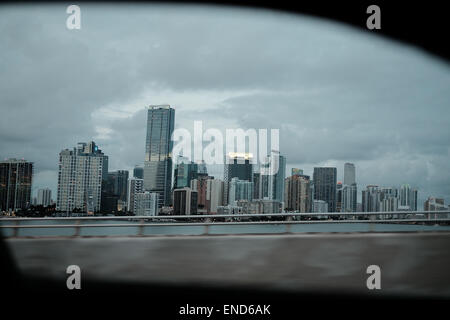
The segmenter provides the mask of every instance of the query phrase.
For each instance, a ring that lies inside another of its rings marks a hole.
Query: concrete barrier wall
[[[34,239],[10,239],[6,240],[21,271],[27,275],[50,276],[65,283],[67,277],[66,268],[70,265],[78,265],[81,269],[82,279],[116,281],[223,286],[246,286],[257,288],[301,291],[322,290],[329,292],[351,292],[412,295],[450,296],[450,233],[400,233],[275,235],[142,237]],[[365,284],[370,275],[366,273],[368,265],[378,265],[381,269],[381,290],[369,290]]]

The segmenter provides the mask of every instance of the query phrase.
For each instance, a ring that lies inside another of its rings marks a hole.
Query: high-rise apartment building
[[[158,207],[169,206],[171,201],[172,175],[172,155],[173,143],[171,138],[174,128],[175,114],[175,110],[168,105],[158,105],[154,106],[149,106],[147,117],[147,127],[144,170],[144,190],[159,193],[159,202]]]
[[[398,211],[399,206],[398,203],[398,198],[396,197],[384,197],[380,202],[379,210],[383,212],[387,212]]]
[[[292,211],[297,211],[303,213],[311,212],[312,208],[311,209],[312,205],[310,201],[311,197],[310,196],[311,187],[310,189],[310,180],[309,176],[301,175],[297,174],[289,177],[285,179],[285,194],[284,199],[285,201],[284,206],[287,210]]]
[[[41,205],[45,207],[47,207],[51,205],[51,190],[47,188],[42,188],[44,189],[39,189],[37,193],[37,199],[36,203],[37,205]]]
[[[399,206],[398,189],[394,187],[383,187],[378,191],[380,192],[380,196],[379,197],[380,201],[379,210],[383,212],[387,212],[398,211]]]
[[[379,191],[379,187],[376,185],[368,185],[365,190],[362,191],[362,211],[365,212],[379,212],[380,210],[380,203],[381,195]]]
[[[0,211],[15,211],[18,209],[26,209],[31,203],[31,191],[33,172],[33,163],[24,160],[8,159],[0,162]]]
[[[333,167],[315,167],[313,172],[314,194],[314,200],[322,200],[328,203],[328,212],[336,212],[336,196],[337,174],[337,169]]]
[[[345,185],[345,183],[342,187],[342,201],[341,212],[357,212],[357,187],[356,183],[352,183],[351,185]]]
[[[246,214],[259,214],[282,213],[282,203],[278,201],[274,200],[264,199],[259,199],[250,201],[246,200],[240,200],[236,202],[236,206],[240,208],[239,213]],[[227,207],[233,207],[232,205]]]
[[[144,191],[143,180],[138,178],[134,177],[129,179],[128,184],[128,190],[127,195],[128,193],[127,204],[127,210],[134,213],[136,205],[136,194],[145,192]]]
[[[395,187],[379,187],[375,185],[369,185],[362,192],[362,212],[381,212],[404,211],[417,211],[417,190],[409,188],[409,185],[403,185],[400,190]]]
[[[206,212],[207,208],[207,186],[208,182],[210,179],[214,179],[215,178],[206,174],[198,174],[194,180],[193,178],[190,182],[190,187],[193,191],[197,191],[197,203],[199,211]]]
[[[59,155],[58,189],[57,196],[57,210],[71,212],[75,209],[77,209],[83,212],[92,213],[100,211],[101,205],[102,182],[106,180],[108,169],[108,159],[93,141],[86,143],[78,143],[78,146],[72,150],[66,149],[61,151]]]
[[[313,207],[313,212],[316,213],[322,213],[331,212],[329,209],[328,204],[326,201],[322,200],[314,200]]]
[[[413,211],[417,211],[418,196],[418,192],[417,189],[415,189],[411,188],[409,184],[405,184],[401,186],[399,194],[399,205],[406,209],[409,207],[409,210]]]
[[[158,201],[159,193],[153,193],[146,191],[147,192],[142,192],[134,194],[134,207],[133,211],[136,216],[156,216],[158,213]]]

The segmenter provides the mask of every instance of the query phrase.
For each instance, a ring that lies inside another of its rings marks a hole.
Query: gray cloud
[[[363,32],[323,20],[259,10],[188,6],[173,7],[136,5],[100,5],[82,4],[82,30],[70,31],[65,28],[65,5],[3,6],[0,15],[0,104],[2,112],[0,119],[0,156],[25,158],[35,162],[36,172],[34,188],[49,186],[55,190],[58,152],[62,149],[73,147],[77,142],[94,139],[110,158],[110,169],[128,169],[143,162],[146,118],[144,107],[150,104],[168,103],[175,106],[177,127],[191,128],[194,120],[202,120],[208,127],[280,128],[282,153],[287,156],[288,165],[304,168],[309,174],[315,165],[336,165],[341,176],[344,162],[356,163],[359,184],[398,185],[408,183],[419,188],[421,200],[430,195],[443,197],[450,203],[450,111],[450,74],[448,64],[429,56],[414,48],[376,37],[372,32]]]

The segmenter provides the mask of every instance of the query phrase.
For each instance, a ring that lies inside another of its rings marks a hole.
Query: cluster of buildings
[[[286,175],[286,158],[277,151],[271,150],[260,166],[253,163],[253,154],[232,152],[225,155],[223,180],[209,175],[205,162],[195,163],[182,156],[172,159],[173,143],[171,139],[175,123],[175,110],[167,105],[149,106],[147,117],[147,129],[144,164],[135,167],[131,176],[129,170],[108,171],[108,158],[94,142],[80,143],[72,149],[62,150],[59,155],[58,180],[56,210],[60,212],[100,213],[107,214],[123,212],[141,216],[164,215],[231,214],[248,214],[290,212],[362,212],[417,211],[418,191],[405,184],[399,188],[370,185],[361,191],[361,202],[358,201],[355,164],[345,163],[344,168],[343,182],[337,182],[337,167],[315,167],[312,177],[303,173],[302,169],[293,168],[290,175]],[[12,212],[29,207],[31,204],[48,206],[53,203],[50,189],[39,189],[35,199],[31,199],[31,189],[34,164],[25,160],[9,159],[0,162],[0,211]],[[425,211],[448,210],[443,200],[429,197],[424,206]]]

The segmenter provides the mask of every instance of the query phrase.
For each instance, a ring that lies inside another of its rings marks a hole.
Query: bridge
[[[447,270],[450,265],[450,211],[430,212],[334,213],[290,213],[255,215],[164,216],[116,217],[7,218],[0,219],[0,229],[21,273],[28,276],[37,275],[59,281],[64,285],[67,277],[66,268],[70,265],[80,265],[84,279],[99,281],[117,281],[121,283],[206,286],[221,288],[252,288],[256,290],[274,290],[288,292],[310,291],[343,292],[361,295],[394,295],[418,297],[450,297],[450,275]],[[381,268],[381,290],[369,290],[367,286],[367,267],[375,264]]]

